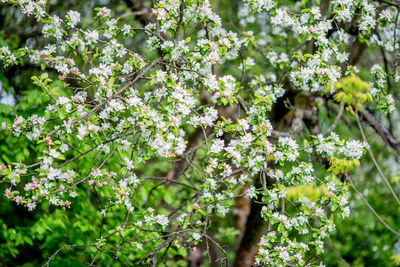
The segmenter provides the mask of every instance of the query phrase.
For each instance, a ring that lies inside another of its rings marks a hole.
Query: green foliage
[[[363,104],[367,101],[368,102],[372,102],[373,100],[372,96],[369,91],[370,91],[370,85],[357,76],[350,76],[343,78],[336,82],[327,86],[328,90],[332,90],[337,91],[333,97],[336,102],[340,102],[342,100],[347,104],[351,104],[358,105]]]
[[[329,160],[330,166],[328,169],[328,171],[336,175],[341,174],[347,173],[356,167],[360,165],[360,163],[358,159],[350,159],[352,160],[345,159],[341,159],[333,157],[330,157]]]
[[[287,188],[287,198],[291,200],[296,200],[296,201],[303,198],[306,198],[312,201],[316,201],[320,199],[322,196],[327,194],[327,189],[325,185],[320,186],[304,185],[298,185],[294,186],[291,186]]]

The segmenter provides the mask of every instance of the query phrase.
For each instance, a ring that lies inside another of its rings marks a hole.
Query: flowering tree
[[[400,3],[388,1],[346,0],[292,1],[252,0],[245,1],[157,0],[148,11],[141,1],[127,1],[133,9],[131,13],[123,13],[103,7],[95,7],[94,20],[85,21],[77,9],[57,15],[47,8],[44,0],[1,0],[3,6],[18,9],[24,16],[34,18],[41,31],[43,42],[18,48],[0,47],[0,60],[5,68],[28,64],[40,67],[42,72],[32,77],[32,83],[45,94],[45,109],[26,117],[16,112],[14,121],[1,123],[2,132],[27,141],[38,153],[27,162],[3,160],[0,177],[7,198],[33,212],[41,206],[50,204],[58,209],[71,209],[87,200],[92,203],[90,214],[92,221],[91,241],[59,244],[45,264],[50,265],[65,251],[76,253],[77,259],[93,265],[102,264],[186,266],[188,260],[195,266],[203,261],[238,266],[316,266],[321,264],[325,241],[335,230],[335,222],[350,215],[349,188],[353,189],[385,228],[398,238],[400,234],[386,222],[356,188],[350,171],[359,165],[364,154],[368,154],[396,202],[400,204],[397,194],[376,160],[363,127],[365,122],[375,130],[382,147],[385,143],[397,154],[400,148],[392,133],[393,127],[386,128],[375,116],[384,115],[391,124],[391,113],[395,115],[399,81],[397,32]],[[358,62],[366,49],[381,51],[380,62]],[[361,135],[339,135],[340,127],[356,127]],[[224,246],[226,237],[234,238],[235,247]],[[140,19],[131,24],[131,16]]]

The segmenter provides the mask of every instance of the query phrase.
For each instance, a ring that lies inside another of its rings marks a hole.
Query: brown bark
[[[251,201],[248,197],[242,196],[243,197],[236,198],[235,201],[235,207],[233,211],[234,217],[234,222],[235,228],[239,230],[240,232],[236,240],[235,249],[236,250],[238,249],[245,232],[247,219],[250,213]],[[244,194],[249,187],[246,185],[241,188],[240,194]]]
[[[257,201],[251,201],[250,212],[245,226],[245,230],[238,249],[237,250],[236,256],[233,267],[243,267],[250,266],[254,263],[255,257],[258,251],[258,244],[262,236],[267,223],[261,216],[261,213],[263,205],[257,202],[262,202],[262,195],[258,193]],[[266,187],[269,188],[273,185],[274,181],[270,178],[266,176]],[[261,180],[256,177],[255,183],[255,187],[258,188],[262,186]]]
[[[361,57],[367,46],[366,42],[361,43],[357,38],[355,41],[350,54],[349,61],[349,65],[355,65]]]
[[[361,114],[363,119],[371,125],[379,135],[385,144],[389,146],[391,149],[397,153],[399,153],[399,145],[398,143],[391,133],[370,113],[366,110],[359,110],[360,114]]]
[[[248,217],[246,225],[246,229],[237,252],[234,264],[234,267],[239,267],[250,266],[254,262],[254,258],[257,253],[258,249],[258,243],[263,233],[264,229],[266,225],[266,222],[261,216],[262,205],[252,201],[251,206],[250,213]]]
[[[149,10],[150,9],[146,7],[143,0],[124,0],[124,1],[129,8],[134,12],[136,12],[136,17],[143,25],[147,25],[151,20],[149,14],[150,14]]]

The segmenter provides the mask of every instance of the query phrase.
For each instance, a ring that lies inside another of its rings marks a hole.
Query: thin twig
[[[371,211],[384,226],[390,231],[398,237],[400,237],[400,234],[397,232],[386,223],[375,210],[368,202],[363,196],[357,189],[354,185],[350,177],[348,176],[346,177],[349,179],[347,179],[354,190],[359,196],[361,199],[367,206]]]
[[[336,127],[338,123],[342,116],[344,108],[344,101],[342,100],[341,99],[339,111],[334,121],[331,126],[322,133],[323,135],[327,135],[325,134],[332,132]]]
[[[400,201],[397,196],[385,175],[384,175],[375,158],[369,146],[363,130],[357,113],[356,111],[355,116],[356,114],[357,123],[361,133],[362,137],[364,141],[367,145],[367,149],[372,160],[380,175],[389,189],[392,195],[400,207]]]

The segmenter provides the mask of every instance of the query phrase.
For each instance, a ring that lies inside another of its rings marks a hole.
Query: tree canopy
[[[399,55],[399,26],[400,2],[377,0],[242,0],[157,0],[153,1],[79,0],[0,0],[0,189],[4,195],[0,201],[0,262],[5,266],[306,266],[395,266],[400,263],[400,213],[399,186],[400,119],[398,109],[400,92]]]

